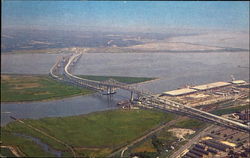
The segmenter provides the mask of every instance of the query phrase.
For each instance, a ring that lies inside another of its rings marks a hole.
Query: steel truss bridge
[[[84,53],[73,53],[73,54],[58,58],[55,64],[50,70],[50,76],[55,79],[64,82],[72,84],[76,86],[88,88],[97,91],[107,94],[111,94],[115,93],[115,89],[122,89],[131,92],[131,96],[130,100],[133,101],[133,97],[136,93],[137,96],[138,106],[145,108],[150,108],[150,109],[154,108],[162,110],[179,114],[183,114],[192,117],[219,125],[245,132],[250,132],[250,127],[244,124],[215,115],[198,109],[187,106],[171,100],[164,99],[159,97],[159,95],[154,95],[150,92],[142,89],[140,89],[133,85],[129,85],[124,83],[119,82],[113,79],[111,79],[104,81],[95,81],[81,78],[70,73],[73,68],[82,55]]]

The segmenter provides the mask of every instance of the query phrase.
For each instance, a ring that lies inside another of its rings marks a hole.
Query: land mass
[[[131,52],[140,53],[140,52],[147,53],[165,52],[172,53],[188,53],[192,52],[196,53],[227,52],[249,52],[249,37],[247,32],[233,32],[213,31],[183,30],[173,31],[170,30],[166,32],[157,33],[123,32],[112,32],[88,31],[80,32],[82,31],[42,30],[12,29],[4,28],[3,30],[1,50],[6,53],[46,53],[71,52],[72,48],[82,49],[86,48],[90,48],[90,53],[133,53]]]
[[[70,145],[78,156],[98,157],[102,156],[106,156],[112,152],[150,131],[152,129],[165,122],[173,120],[176,116],[173,114],[167,114],[163,112],[151,110],[111,110],[109,111],[97,112],[85,115],[73,116],[65,117],[45,118],[37,120],[26,119],[22,120],[24,123],[17,121],[12,122],[3,127],[2,128],[2,145],[18,147],[26,156],[54,156],[50,153],[45,151],[33,141],[27,138],[27,136],[31,136],[40,139],[42,142],[47,144],[54,149],[61,151],[63,156],[72,156],[71,151],[66,147],[55,141],[49,137],[42,134],[31,128],[31,126],[46,133],[47,134],[60,140]]]
[[[1,102],[13,102],[36,101],[42,101],[46,100],[59,99],[79,95],[84,95],[94,93],[94,91],[84,88],[80,88],[62,83],[54,80],[47,75],[27,75],[7,74],[5,75],[1,75],[1,91],[5,93],[1,93]],[[101,81],[111,78],[116,79],[117,81],[130,84],[135,83],[143,82],[155,79],[156,78],[134,77],[109,76],[86,76],[81,76],[81,77],[92,80]]]

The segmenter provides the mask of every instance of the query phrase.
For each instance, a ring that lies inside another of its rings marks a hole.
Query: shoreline
[[[142,53],[149,54],[154,54],[158,53],[165,54],[183,54],[187,53],[188,54],[193,53],[198,54],[217,53],[249,53],[250,50],[243,50],[241,51],[206,51],[208,52],[204,51],[205,52],[201,51],[152,51],[132,52],[127,51],[125,52],[89,52],[89,54],[125,54],[123,53],[130,54],[134,54],[132,53],[136,54],[138,53],[138,54]]]
[[[129,85],[135,85],[139,84],[140,85],[141,84],[150,83],[154,81],[160,80],[161,78],[160,77],[156,77],[155,79],[150,80],[137,83],[133,83]]]
[[[111,53],[114,54],[121,54],[126,53],[130,54],[137,53],[135,54],[140,53],[138,54],[143,53],[151,54],[160,53],[169,54],[173,54],[178,53],[176,54],[182,53],[186,53],[190,54],[191,53],[195,53],[199,54],[200,53],[204,54],[211,53],[249,53],[250,50],[217,50],[219,51],[213,50],[195,50],[191,51],[179,50],[162,50],[156,51],[152,50],[136,50],[132,51],[128,50],[127,51],[119,52],[87,52],[90,54],[100,54],[98,53],[107,54]],[[60,54],[65,52],[52,52],[48,51],[44,52],[13,52],[9,51],[11,52],[2,52],[1,55],[5,55],[12,54],[12,55],[17,54],[19,55],[24,54]],[[31,50],[27,50],[25,51],[29,51]]]
[[[62,116],[50,116],[35,118],[17,118],[20,120],[37,120],[47,118],[63,118],[68,117],[79,116],[83,116],[98,114],[104,112],[109,112],[117,110],[124,110],[120,108],[111,108],[109,109],[104,109],[96,111],[94,111],[86,113],[77,114]],[[2,124],[2,122],[0,122],[0,127],[4,127],[8,124],[12,122],[14,122],[17,120],[12,120],[12,121],[5,123]],[[133,109],[136,110],[141,110],[139,109]]]
[[[72,95],[60,98],[53,98],[40,100],[28,101],[17,101],[3,102],[1,100],[1,104],[21,104],[30,103],[45,102],[56,101],[60,100],[67,99],[80,96],[86,96],[95,94],[97,92],[83,95],[80,94]]]
[[[10,102],[2,101],[0,103],[3,104],[21,104],[30,103],[45,102],[56,101],[60,100],[67,99],[80,96],[88,96],[93,95],[99,92],[92,92],[94,93],[84,94],[85,95],[78,94],[67,96],[60,98],[56,98],[44,99],[40,100],[26,101],[8,101]],[[152,82],[156,80],[160,80],[160,78],[156,78],[154,79],[142,82],[130,84],[131,85],[141,84],[148,83]],[[17,75],[15,74],[7,74],[10,75]],[[0,74],[3,75],[5,74]],[[22,74],[25,75],[27,74]]]

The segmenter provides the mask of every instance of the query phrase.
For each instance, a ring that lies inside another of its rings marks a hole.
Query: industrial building
[[[173,96],[177,96],[189,94],[196,92],[198,90],[188,88],[184,88],[182,89],[174,90],[161,93],[164,95]]]
[[[236,84],[245,84],[247,82],[243,80],[233,80],[235,81],[231,81],[231,83]]]
[[[226,158],[241,158],[245,157],[246,158],[250,157],[250,152],[249,154],[250,149],[249,142],[249,134],[232,129],[225,128],[225,127],[216,126],[212,128],[204,136],[200,137],[198,141],[194,142],[194,143],[190,148],[183,151],[180,155],[181,158],[194,158],[198,157],[209,158],[219,157]],[[250,110],[243,110],[242,112],[247,113],[245,112]]]
[[[193,93],[200,91],[212,89],[226,86],[231,85],[231,83],[227,82],[216,82],[212,83],[201,85],[196,86],[188,88],[184,88],[170,91],[164,92],[163,91],[162,95],[173,96],[178,96],[185,95]],[[242,83],[242,81],[240,80],[237,82],[235,83]]]
[[[202,85],[200,85],[192,87],[192,89],[199,90],[209,90],[210,89],[222,87],[230,85],[232,83],[226,82],[213,82],[215,83],[211,83]]]

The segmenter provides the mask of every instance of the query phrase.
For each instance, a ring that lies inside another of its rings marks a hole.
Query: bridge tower
[[[114,87],[110,86],[110,94],[112,94],[116,93]]]
[[[107,86],[107,95],[110,94],[110,86]]]
[[[130,99],[131,103],[134,99],[133,96],[133,93],[135,92],[131,91]]]
[[[105,81],[102,81],[101,84],[103,84],[103,85],[106,89],[107,93],[106,94],[108,95],[116,93],[115,92],[115,87],[111,85],[113,85],[117,82],[113,79],[111,78]],[[99,85],[100,88],[100,83]]]
[[[107,92],[106,95],[110,95],[115,93],[114,87],[110,86],[107,86],[106,89]]]

